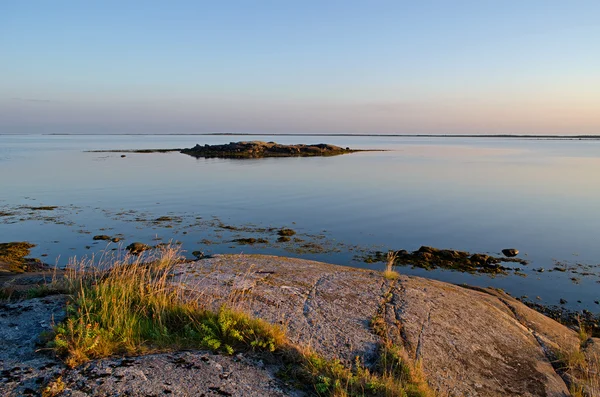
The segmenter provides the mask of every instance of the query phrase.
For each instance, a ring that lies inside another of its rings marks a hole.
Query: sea
[[[364,262],[373,252],[404,249],[412,251],[423,245],[499,256],[502,249],[515,247],[529,263],[505,275],[474,274],[440,269],[428,270],[406,266],[397,268],[400,273],[427,277],[458,284],[501,288],[515,296],[546,305],[558,305],[563,298],[568,309],[600,311],[600,139],[545,139],[494,137],[183,135],[0,135],[0,242],[27,241],[36,244],[31,254],[59,268],[76,259],[100,257],[104,251],[120,250],[133,241],[154,245],[164,241],[178,246],[184,255],[232,253],[281,255],[311,259],[348,266],[381,270],[385,264]],[[274,141],[282,144],[325,143],[367,151],[331,157],[245,159],[199,159],[175,152],[163,153],[126,153],[97,151],[108,150],[187,148],[199,144],[219,144],[244,140]],[[296,232],[289,242],[278,242],[277,230],[288,227]],[[120,238],[118,243],[93,239],[97,234]],[[243,238],[257,238],[255,244],[241,244]]]

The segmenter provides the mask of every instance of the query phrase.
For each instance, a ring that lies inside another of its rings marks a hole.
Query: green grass
[[[291,375],[283,376],[302,384],[311,384],[313,391],[319,396],[344,397],[372,396],[379,397],[431,397],[435,395],[428,386],[423,375],[420,363],[415,363],[408,357],[403,348],[387,344],[382,344],[379,349],[379,360],[376,366],[370,369],[365,366],[360,357],[356,357],[354,364],[350,366],[346,365],[339,360],[327,359],[308,349],[298,349],[296,355],[287,369]],[[294,372],[291,368],[297,368]]]
[[[571,394],[575,397],[600,397],[600,356],[592,353],[587,354],[583,351],[579,349],[574,349],[567,352],[561,352],[557,354],[557,361],[560,373],[562,373],[564,378],[567,382]]]
[[[243,312],[224,306],[216,311],[203,307],[201,302],[186,300],[180,289],[169,283],[170,271],[179,258],[171,248],[164,248],[158,257],[147,263],[148,257],[128,258],[115,264],[107,270],[97,271],[72,272],[70,278],[73,294],[67,309],[67,319],[55,327],[50,346],[72,367],[91,359],[105,357],[117,354],[134,354],[183,348],[205,348],[229,354],[239,350],[255,349],[273,352],[283,341],[283,332],[279,327],[271,325],[261,320],[252,318]]]
[[[578,330],[579,346],[576,346],[569,350],[556,351],[555,354],[557,358],[555,365],[568,384],[571,395],[575,397],[600,397],[600,356],[587,350],[588,345],[591,341],[592,332],[586,328],[582,321],[578,321],[579,325]]]
[[[358,357],[352,366],[337,360],[326,359],[306,347],[291,343],[286,337],[283,329],[251,316],[227,304],[217,309],[208,307],[201,301],[188,299],[183,290],[170,281],[173,267],[179,260],[178,252],[168,246],[160,249],[154,257],[128,257],[97,269],[81,263],[70,266],[66,279],[72,295],[68,305],[66,320],[56,326],[48,344],[71,368],[92,359],[107,357],[118,354],[139,354],[188,348],[208,349],[225,354],[251,350],[265,353],[285,368],[281,372],[287,379],[321,396],[343,397],[348,396],[426,397],[433,396],[426,383],[419,364],[410,360],[403,349],[386,342],[381,344],[379,361],[375,367],[367,368]]]

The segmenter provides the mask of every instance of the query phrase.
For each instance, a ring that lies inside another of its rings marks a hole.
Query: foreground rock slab
[[[284,391],[272,373],[260,362],[252,361],[240,355],[233,357],[216,355],[206,352],[179,352],[170,354],[159,354],[123,359],[109,359],[92,362],[68,373],[63,379],[67,386],[61,396],[83,397],[120,396],[153,396],[166,395],[195,397],[196,396],[228,396],[271,397],[298,396],[302,394]]]
[[[62,320],[65,316],[65,304],[66,298],[62,296],[49,296],[47,297],[9,303],[0,304],[0,396],[11,396],[37,395],[43,386],[58,376],[64,369],[64,365],[51,355],[45,353],[40,345],[40,334],[50,331],[53,324]]]
[[[65,319],[66,296],[57,295],[0,304],[0,397],[40,396],[45,387],[60,378],[63,390],[58,390],[56,396],[154,396],[163,395],[186,396],[268,396],[272,397],[289,396],[303,396],[301,392],[292,390],[274,377],[277,367],[266,365],[262,362],[240,354],[234,357],[217,355],[204,351],[175,352],[128,358],[112,358],[94,361],[70,370],[43,346],[40,335],[51,330],[52,325]]]
[[[299,259],[254,255],[224,255],[178,266],[174,282],[187,289],[191,297],[199,296],[215,305],[233,303],[266,320],[286,326],[289,336],[294,342],[308,346],[325,356],[351,362],[359,355],[368,366],[376,361],[378,339],[368,325],[376,315],[383,315],[395,344],[402,344],[413,358],[421,360],[431,386],[443,394],[455,396],[568,396],[567,386],[551,365],[548,346],[572,347],[579,343],[573,331],[538,313],[496,290],[476,290],[418,277],[401,276],[396,280],[387,280],[378,272],[332,265]]]

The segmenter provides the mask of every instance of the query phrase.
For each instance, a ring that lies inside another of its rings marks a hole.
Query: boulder
[[[514,248],[509,248],[507,249],[503,249],[502,252],[506,257],[514,257],[518,255],[520,251]]]
[[[145,251],[151,249],[152,247],[146,244],[139,242],[134,242],[130,244],[125,248],[132,254],[137,255]]]

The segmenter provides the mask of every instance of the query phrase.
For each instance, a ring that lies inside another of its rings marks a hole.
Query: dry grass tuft
[[[427,385],[420,364],[415,362],[408,357],[403,348],[389,345],[380,345],[380,360],[375,367],[370,369],[365,366],[360,357],[357,356],[353,365],[347,366],[339,360],[326,359],[316,353],[309,348],[296,346],[287,352],[288,358],[291,363],[283,377],[291,378],[302,384],[312,384],[314,393],[319,396],[344,397],[372,396],[377,397],[431,397],[435,395]]]
[[[386,261],[386,268],[383,273],[383,274],[386,279],[393,280],[397,279],[399,277],[399,273],[393,270],[393,265],[394,267],[397,257],[397,253],[394,251],[389,250],[387,254]]]
[[[206,348],[230,354],[237,350],[256,349],[273,351],[284,341],[284,333],[280,328],[250,317],[245,313],[223,306],[217,312],[206,309],[201,302],[186,299],[182,289],[170,282],[173,266],[181,259],[177,249],[166,246],[156,252],[154,257],[142,256],[126,256],[108,268],[104,266],[93,266],[84,262],[73,263],[67,273],[67,280],[74,295],[67,309],[68,319],[56,326],[50,346],[72,367],[94,358],[106,357],[116,354],[133,354],[181,348]]]
[[[559,360],[563,365],[562,369],[569,384],[569,390],[574,397],[600,397],[600,355],[592,353],[587,355],[580,350],[576,350],[566,354],[559,355]]]
[[[559,369],[569,385],[569,391],[575,397],[600,397],[600,356],[596,353],[588,349],[590,343],[594,343],[591,337],[591,331],[586,328],[580,320],[579,324],[578,335],[581,345],[568,351],[561,351],[557,352],[557,361],[559,365]]]

